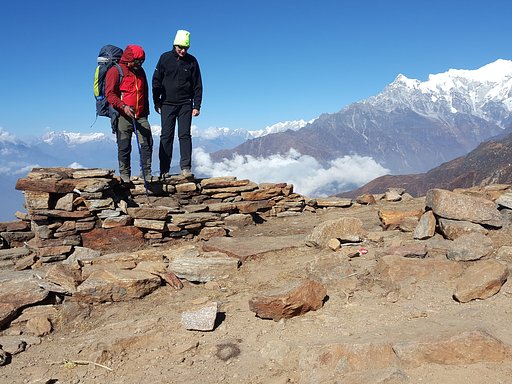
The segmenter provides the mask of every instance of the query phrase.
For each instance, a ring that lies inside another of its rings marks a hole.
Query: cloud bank
[[[311,197],[321,197],[353,189],[389,172],[389,170],[381,166],[370,157],[358,156],[346,156],[330,161],[328,167],[324,168],[317,160],[310,156],[301,154],[292,148],[286,155],[275,155],[265,158],[256,158],[252,156],[237,155],[230,159],[225,159],[220,162],[213,162],[209,154],[200,148],[193,152],[195,173],[208,177],[235,176],[239,179],[249,179],[257,183],[268,182],[286,182],[294,185],[294,191],[300,194]]]

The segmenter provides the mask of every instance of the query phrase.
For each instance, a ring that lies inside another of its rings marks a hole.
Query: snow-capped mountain
[[[512,61],[501,59],[475,70],[458,70],[452,69],[446,72],[429,76],[428,80],[424,82],[414,79],[410,79],[401,74],[377,96],[371,97],[362,102],[384,111],[391,112],[399,106],[407,108],[423,116],[435,119],[448,119],[458,114],[472,115],[496,124],[502,128],[506,128],[512,111]]]
[[[311,121],[307,121],[300,119],[302,120],[289,121],[281,122],[268,126],[261,130],[248,131],[252,138],[256,138],[264,136],[275,133],[284,132],[288,130],[296,131],[313,122],[315,119],[309,120]]]
[[[503,132],[512,125],[512,61],[499,60],[476,70],[450,70],[444,73],[432,75],[424,82],[400,75],[379,94],[357,103],[352,104],[333,114],[324,114],[300,130],[277,133],[248,141],[229,151],[224,150],[213,154],[214,159],[228,158],[235,154],[267,157],[279,153],[286,153],[292,148],[304,155],[309,155],[325,163],[340,157],[354,155],[369,156],[395,174],[424,172],[442,163],[467,153],[487,139]]]

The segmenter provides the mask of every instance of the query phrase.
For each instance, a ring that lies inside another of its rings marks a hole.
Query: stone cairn
[[[34,168],[27,176],[17,181],[16,188],[24,193],[26,213],[16,212],[18,220],[0,223],[0,248],[8,248],[13,250],[4,254],[0,261],[0,268],[8,268],[25,269],[36,263],[41,264],[64,260],[73,252],[75,247],[84,247],[101,251],[119,251],[134,250],[147,245],[158,245],[178,238],[207,240],[213,237],[228,236],[233,229],[260,222],[270,216],[279,217],[296,215],[319,208],[333,206],[351,206],[351,199],[310,199],[293,192],[293,185],[285,183],[255,183],[249,180],[239,180],[235,177],[194,178],[174,175],[164,180],[154,178],[145,186],[142,179],[134,177],[130,185],[122,184],[110,169]]]

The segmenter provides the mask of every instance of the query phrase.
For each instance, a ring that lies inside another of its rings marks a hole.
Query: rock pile
[[[0,265],[8,267],[15,263],[17,269],[26,269],[34,262],[45,263],[64,260],[79,246],[97,250],[133,250],[148,244],[162,243],[177,238],[189,238],[208,239],[213,237],[229,235],[231,230],[261,221],[264,216],[287,216],[300,214],[304,210],[314,211],[316,207],[348,206],[352,203],[350,199],[320,200],[308,199],[293,192],[293,185],[282,183],[267,183],[257,184],[248,180],[238,180],[234,177],[219,177],[202,179],[188,178],[176,175],[163,180],[153,180],[146,191],[143,181],[137,178],[132,178],[132,185],[121,184],[112,170],[103,169],[35,168],[24,178],[18,180],[15,188],[24,192],[27,213],[16,213],[19,220],[0,224],[0,236],[3,242],[2,248],[12,249],[0,256]]]

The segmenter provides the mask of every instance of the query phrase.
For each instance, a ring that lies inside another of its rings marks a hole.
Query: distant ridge
[[[452,190],[458,188],[468,188],[476,186],[484,186],[492,184],[508,184],[512,182],[512,134],[508,134],[505,138],[490,140],[481,144],[477,148],[466,155],[445,163],[425,173],[405,175],[387,175],[377,178],[357,189],[335,195],[342,197],[356,197],[366,193],[383,193],[390,187],[401,187],[414,196],[424,196],[429,189],[438,188]]]

